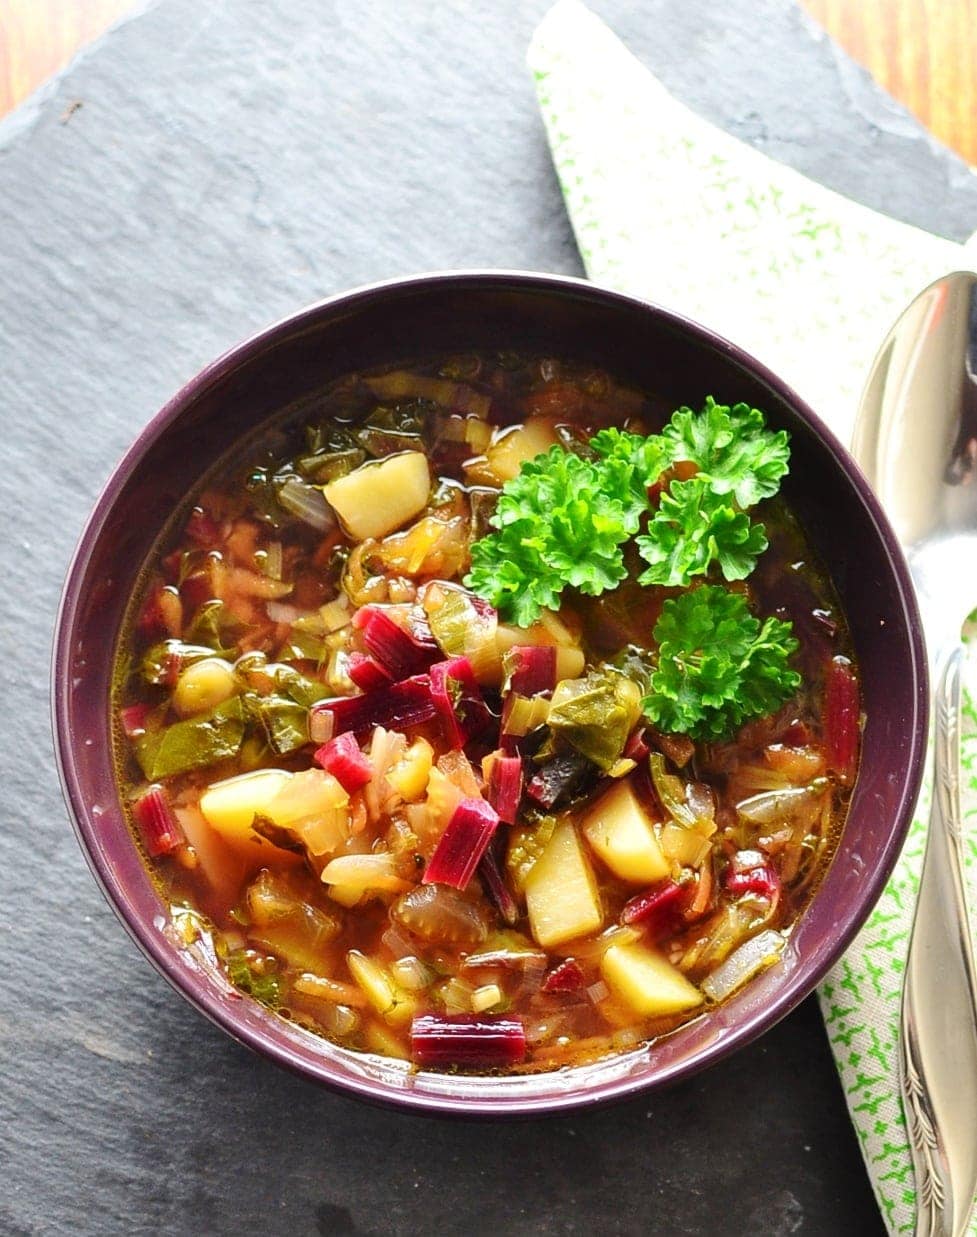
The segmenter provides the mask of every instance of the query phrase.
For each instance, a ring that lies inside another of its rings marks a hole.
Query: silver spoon
[[[852,451],[879,496],[906,551],[919,599],[934,680],[934,790],[925,853],[905,972],[900,1025],[900,1086],[911,1146],[917,1189],[916,1237],[958,1237],[966,1232],[977,1183],[977,976],[963,884],[963,847],[959,776],[961,626],[977,602],[977,275],[956,272],[935,282],[915,299],[890,332],[876,359],[861,401]]]

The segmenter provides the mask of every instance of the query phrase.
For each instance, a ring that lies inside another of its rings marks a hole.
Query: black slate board
[[[580,273],[523,58],[545,0],[498,0],[480,12],[460,2],[164,0],[90,49],[57,83],[0,126],[0,421],[3,437],[0,629],[5,687],[0,737],[0,1077],[0,1232],[7,1234],[467,1234],[471,1232],[641,1234],[866,1234],[882,1231],[813,1000],[737,1058],[667,1093],[578,1118],[508,1125],[456,1124],[379,1112],[295,1080],[235,1045],[185,1006],[143,961],[97,892],[67,826],[54,771],[47,717],[48,644],[61,578],[89,506],[126,444],[178,385],[226,346],[303,303],[353,284],[423,269],[488,265]],[[594,6],[679,97],[761,148],[867,203],[961,240],[977,221],[977,182],[827,42],[788,0],[595,1]]]

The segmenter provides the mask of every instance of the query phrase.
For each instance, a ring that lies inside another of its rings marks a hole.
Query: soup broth
[[[403,1058],[422,1068],[531,1072],[574,1065],[657,1038],[706,1011],[773,963],[832,854],[856,774],[860,728],[857,672],[839,600],[776,488],[787,465],[788,441],[742,404],[676,412],[594,370],[553,358],[469,355],[344,379],[215,472],[174,521],[146,570],[118,649],[114,709],[121,790],[149,866],[187,941],[206,934],[231,984],[276,1012],[347,1048]]]

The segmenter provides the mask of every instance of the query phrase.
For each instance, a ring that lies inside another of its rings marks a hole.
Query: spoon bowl
[[[864,392],[855,429],[853,452],[879,497],[906,552],[922,610],[932,668],[959,639],[961,623],[977,602],[977,591],[967,565],[977,566],[977,274],[958,272],[939,279],[921,293],[898,320],[879,352]]]

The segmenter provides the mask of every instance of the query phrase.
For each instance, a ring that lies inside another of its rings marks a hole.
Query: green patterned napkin
[[[757,152],[709,124],[675,99],[578,0],[560,0],[539,25],[528,56],[566,204],[589,277],[602,284],[654,300],[702,322],[755,353],[798,390],[846,443],[850,440],[857,401],[874,354],[903,307],[933,278],[974,263],[969,250],[856,204]],[[929,795],[924,794],[898,867],[866,927],[820,988],[820,1001],[846,1098],[886,1224],[892,1233],[912,1232],[915,1212],[914,1182],[906,1131],[897,1092],[896,1048],[900,986],[925,834]],[[964,754],[967,785],[977,792],[977,714],[968,697]],[[972,899],[977,890],[977,849],[972,841],[968,875]],[[977,815],[977,797],[964,807],[966,816]]]

